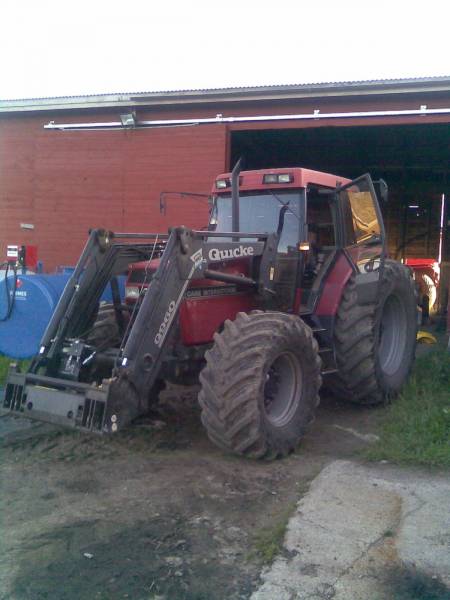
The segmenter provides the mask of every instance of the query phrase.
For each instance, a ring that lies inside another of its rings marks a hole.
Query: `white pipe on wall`
[[[220,114],[212,118],[161,120],[150,120],[136,121],[135,127],[124,127],[121,121],[81,123],[56,123],[52,121],[45,125],[44,129],[67,130],[100,129],[124,129],[199,125],[206,124],[246,123],[272,121],[320,120],[327,119],[363,118],[378,117],[405,116],[426,116],[450,114],[450,108],[439,108],[429,109],[424,105],[418,109],[350,112],[321,113],[318,109],[312,113],[302,114],[224,117]]]

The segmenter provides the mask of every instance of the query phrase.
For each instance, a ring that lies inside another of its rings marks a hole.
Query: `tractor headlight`
[[[231,183],[229,179],[218,179],[220,180],[216,180],[216,188],[219,189],[225,189],[231,186]]]
[[[127,300],[136,300],[139,298],[140,292],[139,288],[135,286],[128,286],[126,287],[125,288],[125,296]]]

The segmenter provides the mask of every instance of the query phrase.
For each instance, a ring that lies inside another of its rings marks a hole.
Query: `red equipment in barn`
[[[412,269],[414,273],[414,278],[418,286],[419,302],[422,309],[422,314],[425,322],[431,313],[437,309],[440,277],[440,264],[433,258],[405,258],[404,263]]]

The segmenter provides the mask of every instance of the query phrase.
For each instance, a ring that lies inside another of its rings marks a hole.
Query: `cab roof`
[[[305,188],[309,185],[315,185],[330,188],[334,188],[338,185],[344,185],[352,181],[344,177],[300,167],[293,167],[291,168],[263,169],[259,170],[241,171],[239,175],[240,184],[239,187],[240,191],[262,190],[270,188],[275,189]],[[291,181],[288,183],[264,183],[263,180],[264,175],[280,175],[282,174],[291,174]],[[213,193],[229,193],[231,189],[231,184],[224,188],[217,188],[217,180],[230,180],[232,173],[225,173],[216,177],[213,190]]]

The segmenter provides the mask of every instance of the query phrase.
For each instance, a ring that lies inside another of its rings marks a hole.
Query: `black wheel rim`
[[[407,324],[406,309],[398,296],[394,295],[390,295],[386,300],[383,306],[380,324],[379,337],[378,355],[380,367],[385,374],[392,375],[398,370],[402,362],[406,347],[407,331]]]
[[[297,357],[290,352],[286,352],[280,353],[272,363],[266,374],[266,382],[264,388],[264,410],[267,420],[273,425],[277,427],[282,427],[291,421],[293,415],[296,411],[301,398],[302,384],[303,379],[301,366]]]

